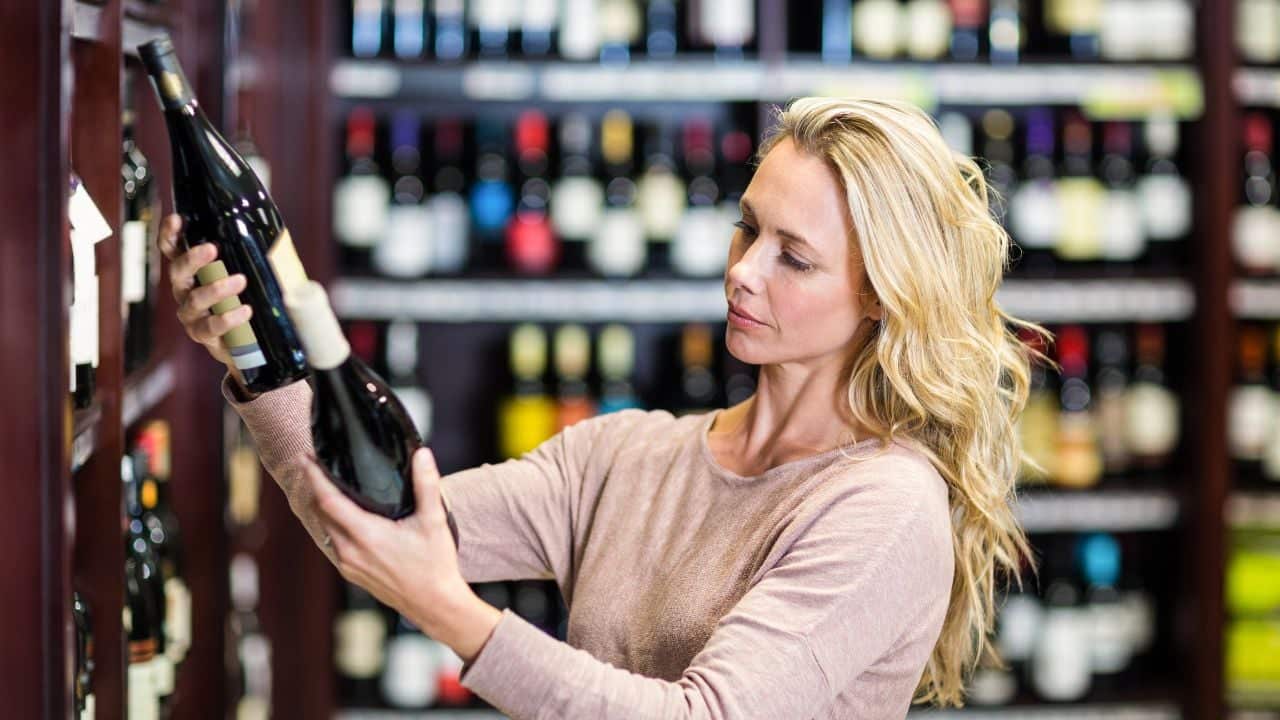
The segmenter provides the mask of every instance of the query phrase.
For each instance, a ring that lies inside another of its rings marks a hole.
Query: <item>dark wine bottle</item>
[[[140,506],[138,502],[133,458],[125,457],[121,459],[121,473],[125,511],[125,601],[124,628],[127,638],[127,660],[128,716],[130,720],[160,717],[163,696],[171,692],[172,675],[171,668],[166,666],[162,648],[163,630],[160,619],[163,615],[163,593],[156,590],[155,584],[160,572],[159,565],[140,517]]]
[[[138,47],[164,110],[173,154],[174,205],[184,222],[184,243],[189,246],[210,241],[218,246],[218,260],[201,268],[196,277],[203,286],[234,273],[243,273],[249,281],[240,296],[223,301],[212,309],[219,314],[235,309],[244,301],[254,308],[249,322],[231,330],[223,338],[246,389],[264,393],[302,378],[307,374],[306,359],[282,302],[286,290],[307,280],[280,212],[251,168],[210,123],[192,93],[168,38],[159,38]]]
[[[338,486],[364,509],[395,519],[412,513],[415,507],[411,471],[411,456],[423,443],[408,413],[386,382],[351,352],[321,284],[310,281],[291,291],[285,303],[306,349],[313,372],[312,437],[317,458]]]
[[[123,152],[121,171],[125,204],[121,238],[122,301],[128,306],[125,320],[124,363],[125,374],[130,373],[144,365],[149,358],[152,342],[151,329],[154,298],[149,292],[149,248],[154,245],[155,226],[152,175],[149,163],[134,140],[133,111],[126,111],[122,120],[124,129]]]

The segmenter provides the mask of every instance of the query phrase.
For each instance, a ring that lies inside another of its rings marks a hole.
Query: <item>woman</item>
[[[458,653],[466,661],[462,683],[514,718],[903,718],[912,701],[960,704],[965,676],[988,651],[997,573],[1013,571],[1030,552],[1011,506],[1019,455],[1014,423],[1027,394],[1028,354],[1009,329],[1028,326],[1007,316],[994,301],[1007,259],[1008,238],[990,214],[984,177],[972,159],[951,153],[927,114],[902,103],[808,98],[792,103],[760,149],[761,161],[744,196],[723,286],[730,306],[725,342],[735,358],[761,366],[756,394],[732,408],[677,418],[664,411],[626,411],[578,422],[520,459],[439,477],[427,450],[413,458],[419,512],[397,523],[365,513],[332,486],[311,459],[308,386],[301,382],[250,400],[229,380],[223,390],[255,435],[264,462],[319,546],[342,573]],[[212,304],[243,289],[242,277],[194,289],[193,270],[214,259],[208,243],[178,257],[174,218],[161,238],[188,333],[226,362],[218,337],[249,315],[209,316]],[[465,582],[554,577],[570,610],[567,645],[476,598]]]

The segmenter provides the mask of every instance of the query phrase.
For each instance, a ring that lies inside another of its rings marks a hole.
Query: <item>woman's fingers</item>
[[[186,300],[178,309],[179,320],[185,325],[203,319],[216,304],[222,301],[236,296],[245,289],[247,282],[246,278],[242,273],[223,278],[208,286],[195,287],[187,294]]]
[[[180,215],[171,214],[162,219],[158,235],[158,247],[167,260],[172,261],[179,255],[178,240],[182,224]]]
[[[169,272],[171,285],[175,299],[180,303],[184,302],[187,295],[196,284],[196,272],[203,267],[217,258],[217,247],[212,243],[201,243],[196,245],[170,262]]]
[[[221,337],[234,328],[248,321],[252,315],[252,307],[248,305],[242,305],[236,309],[217,315],[209,315],[189,323],[184,323],[189,336],[197,342],[208,345],[220,342]]]

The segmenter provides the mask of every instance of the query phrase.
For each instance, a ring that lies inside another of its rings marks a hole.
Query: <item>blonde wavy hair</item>
[[[1015,512],[1015,483],[1022,458],[1016,422],[1028,399],[1029,363],[1040,355],[1016,338],[1018,328],[1048,337],[1043,328],[1014,318],[999,307],[995,294],[1009,263],[1010,240],[990,209],[996,199],[975,159],[951,151],[930,116],[909,103],[866,99],[802,98],[777,113],[776,124],[758,148],[761,160],[779,141],[789,137],[801,151],[826,160],[840,177],[847,201],[870,292],[882,305],[882,319],[855,354],[849,368],[847,399],[854,418],[884,441],[906,436],[922,447],[949,486],[955,568],[947,617],[916,691],[915,702],[963,706],[966,677],[987,657],[999,662],[992,643],[997,582],[1018,577],[1023,562],[1033,563],[1030,547]]]

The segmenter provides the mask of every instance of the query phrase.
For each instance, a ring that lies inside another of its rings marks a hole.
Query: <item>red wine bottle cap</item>
[[[319,370],[333,369],[344,363],[350,356],[351,350],[332,309],[323,286],[313,280],[294,288],[285,298],[286,309],[294,324],[311,366]]]

